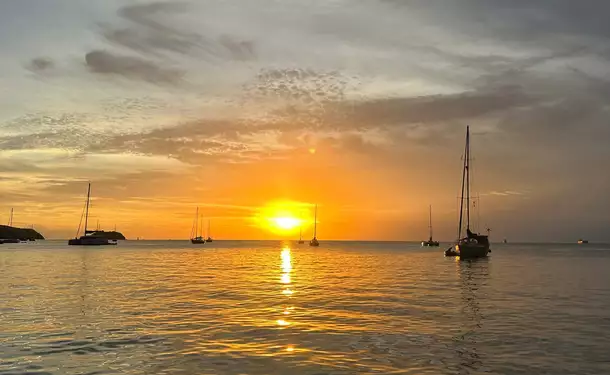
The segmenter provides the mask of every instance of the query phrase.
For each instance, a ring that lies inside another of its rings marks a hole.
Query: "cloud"
[[[475,146],[477,181],[492,202],[488,208],[528,212],[553,206],[553,201],[562,201],[567,207],[556,216],[561,217],[577,205],[572,197],[581,189],[583,174],[597,194],[586,194],[578,204],[593,214],[601,215],[603,192],[610,184],[602,163],[610,157],[608,128],[610,88],[610,27],[605,19],[607,2],[559,0],[521,1],[465,0],[457,4],[437,4],[427,1],[313,2],[297,6],[256,0],[245,3],[234,1],[132,3],[109,12],[115,18],[88,20],[96,29],[100,45],[82,51],[89,39],[70,41],[85,60],[89,75],[75,68],[57,80],[30,80],[26,95],[28,105],[44,107],[50,115],[42,118],[34,114],[1,124],[0,148],[5,150],[60,149],[72,151],[69,161],[32,162],[24,153],[1,165],[11,178],[21,176],[20,169],[48,185],[64,172],[88,174],[87,154],[108,154],[108,162],[120,166],[103,174],[136,181],[128,189],[139,189],[150,176],[123,176],[118,169],[125,161],[116,155],[134,154],[144,170],[163,159],[199,169],[216,168],[240,170],[227,185],[249,173],[262,176],[267,168],[285,167],[288,171],[316,164],[312,169],[342,166],[344,180],[352,180],[357,171],[386,173],[375,178],[363,176],[370,191],[388,192],[386,185],[409,188],[413,180],[428,187],[424,194],[454,197],[465,125],[471,124]],[[45,76],[69,64],[58,58],[37,57],[20,66]],[[82,88],[82,101],[76,103],[65,95],[73,82]],[[120,77],[131,81],[114,89],[117,80],[92,78]],[[267,180],[260,183],[260,194],[270,194]],[[298,180],[297,172],[281,182],[286,185]],[[111,193],[118,197],[132,193],[118,189]],[[49,53],[33,48],[30,57]],[[446,179],[455,171],[455,185]],[[306,152],[311,146],[318,149],[315,155]],[[136,85],[138,81],[157,85]]]
[[[100,50],[95,50],[86,54],[85,61],[88,68],[94,73],[115,75],[130,79],[143,80],[151,83],[162,84],[174,84],[180,82],[184,72],[176,69],[163,68],[151,62],[135,57],[120,55],[106,51]]]
[[[30,60],[26,65],[26,69],[27,69],[35,73],[42,73],[51,70],[55,67],[55,62],[51,58],[45,57],[37,57]]]
[[[117,12],[119,16],[129,21],[137,27],[116,28],[106,25],[102,27],[102,36],[112,43],[141,52],[154,53],[158,50],[187,54],[202,41],[201,37],[194,33],[183,32],[163,22],[163,16],[178,13],[182,13],[188,9],[187,3],[178,2],[154,2],[156,3],[130,5],[120,8]]]
[[[129,21],[130,25],[126,26],[101,25],[101,35],[109,42],[115,45],[139,52],[158,56],[168,52],[172,54],[180,54],[182,58],[188,55],[211,62],[219,62],[227,60],[244,61],[254,60],[256,56],[256,49],[254,41],[217,31],[212,31],[210,35],[204,35],[194,32],[186,31],[176,23],[172,24],[171,16],[178,15],[185,15],[190,9],[189,4],[181,2],[154,2],[156,3],[130,5],[120,8],[117,13],[123,19]]]

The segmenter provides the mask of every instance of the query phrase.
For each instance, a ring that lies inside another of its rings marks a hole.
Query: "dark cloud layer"
[[[172,25],[168,20],[168,16],[175,14],[182,14],[190,10],[189,4],[182,2],[154,2],[156,3],[128,5],[118,10],[118,15],[130,23],[124,27],[118,27],[110,25],[102,25],[101,35],[110,43],[139,52],[155,55],[159,55],[166,52],[184,55],[188,55],[208,61],[218,63],[228,60],[246,61],[256,59],[256,49],[253,41],[237,37],[227,33],[219,35],[203,35],[183,30],[180,26]]]
[[[115,54],[107,51],[95,50],[86,54],[85,59],[86,65],[92,72],[100,74],[109,74],[118,75],[126,78],[143,80],[153,83],[175,83],[179,82],[183,74],[180,70],[165,68],[159,66],[149,61],[135,57]]]
[[[38,57],[30,60],[26,65],[26,69],[27,69],[35,73],[41,73],[52,69],[56,66],[54,62],[51,58],[45,57]]]

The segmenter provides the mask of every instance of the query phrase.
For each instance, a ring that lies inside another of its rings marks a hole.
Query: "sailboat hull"
[[[459,255],[460,259],[465,259],[480,258],[487,257],[489,252],[489,247],[484,245],[475,245],[468,244],[464,245],[456,245],[456,250]]]
[[[476,239],[466,239],[462,240],[457,244],[450,248],[445,251],[445,256],[457,256],[461,259],[467,259],[480,258],[487,257],[490,252],[491,252],[488,241],[486,236],[477,236],[478,240]]]
[[[76,238],[68,240],[68,245],[83,246],[110,246],[117,245],[117,241],[111,241],[105,238],[95,237],[81,236],[80,238]]]
[[[435,241],[422,241],[421,245],[425,247],[437,247],[439,246],[439,242]]]
[[[192,238],[191,241],[192,244],[204,244],[206,243],[205,239],[197,238]]]

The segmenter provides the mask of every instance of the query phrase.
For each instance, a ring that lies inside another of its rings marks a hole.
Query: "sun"
[[[301,220],[298,219],[293,217],[274,217],[276,218],[271,218],[271,219],[278,228],[285,230],[292,230],[296,228],[301,224]]]
[[[276,201],[267,204],[259,209],[257,219],[260,227],[281,236],[292,236],[299,233],[299,230],[305,230],[305,224],[309,222],[309,214],[306,208],[307,204],[298,202],[288,201]]]

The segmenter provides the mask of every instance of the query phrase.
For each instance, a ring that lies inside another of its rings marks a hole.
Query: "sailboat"
[[[299,230],[299,237],[298,244],[304,244],[304,240],[302,238],[302,228],[300,225]]]
[[[191,234],[191,243],[194,244],[203,244],[206,242],[201,232],[202,232],[201,228],[203,220],[201,218],[201,224],[200,221],[198,208],[197,206],[196,213],[195,221]]]
[[[117,240],[110,240],[104,237],[97,234],[97,231],[92,231],[88,230],[88,222],[90,201],[91,191],[91,182],[88,185],[86,205],[85,208],[85,217],[84,234],[78,238],[78,232],[80,232],[80,222],[77,233],[77,237],[68,241],[68,245],[93,246],[117,245]]]
[[[433,247],[437,247],[439,246],[439,242],[433,240],[432,231],[432,221],[431,206],[430,204],[429,211],[429,239],[426,241],[422,241],[421,244],[423,246]]]
[[[302,215],[300,215],[299,220],[299,237],[298,244],[304,244],[305,242],[302,238],[302,225],[303,221],[302,219]]]
[[[210,220],[208,220],[208,226],[207,230],[208,236],[206,240],[206,242],[211,242],[214,240],[211,237],[210,224]]]
[[[484,235],[472,232],[470,228],[470,137],[469,126],[467,126],[465,151],[462,175],[462,181],[460,205],[460,215],[458,229],[458,238],[455,245],[445,251],[445,256],[458,256],[463,259],[486,257],[490,251],[488,235]],[[464,238],[462,232],[464,221],[466,225],[466,234]]]
[[[318,247],[319,245],[319,243],[316,236],[317,236],[317,204],[315,205],[314,224],[314,228],[313,237],[309,244],[311,246]]]

